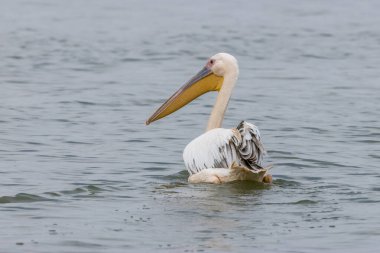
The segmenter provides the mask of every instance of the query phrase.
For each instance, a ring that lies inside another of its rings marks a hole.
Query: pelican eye
[[[209,61],[212,66],[215,62],[216,61],[212,59]]]

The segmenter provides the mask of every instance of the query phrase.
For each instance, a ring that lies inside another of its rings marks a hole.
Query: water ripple
[[[19,193],[14,196],[1,196],[0,199],[0,204],[13,203],[26,203],[31,202],[48,201],[52,201],[52,199],[36,195],[24,193]]]

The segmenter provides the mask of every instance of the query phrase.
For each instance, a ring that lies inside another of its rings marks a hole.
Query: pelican
[[[218,95],[210,116],[207,127],[206,132],[193,140],[185,147],[183,154],[183,158],[187,169],[190,175],[188,179],[189,183],[221,183],[242,180],[255,181],[267,183],[271,183],[272,177],[268,172],[269,168],[262,167],[262,162],[265,151],[263,146],[258,128],[253,124],[243,121],[235,128],[229,129],[220,128],[234,87],[238,78],[239,72],[238,64],[235,57],[226,53],[219,53],[209,58],[205,66],[192,78],[186,83],[155,111],[151,117],[146,121],[147,125],[168,115],[178,110],[206,92],[213,91],[218,91]]]

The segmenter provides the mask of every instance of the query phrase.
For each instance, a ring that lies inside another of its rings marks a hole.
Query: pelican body
[[[218,91],[218,95],[210,116],[207,126],[206,132],[193,140],[187,145],[183,153],[183,158],[187,169],[190,175],[188,181],[192,183],[221,183],[242,180],[255,181],[269,183],[273,180],[267,169],[262,167],[262,162],[265,151],[261,139],[259,130],[255,125],[242,121],[236,128],[230,129],[221,128],[224,117],[232,92],[238,78],[239,72],[237,60],[232,55],[225,53],[218,53],[210,58],[200,72],[199,72],[185,84],[164,103],[157,110],[146,122],[147,125],[168,115],[178,110],[206,92],[213,91]]]

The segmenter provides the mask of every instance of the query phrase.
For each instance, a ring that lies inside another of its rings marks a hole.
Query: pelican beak
[[[211,70],[209,66],[206,65],[204,68],[185,84],[176,92],[163,104],[159,107],[157,111],[146,121],[146,125],[149,125],[150,123],[162,118],[176,111],[189,103],[198,97],[207,92],[212,91],[219,91],[223,83],[223,77],[215,75]]]

